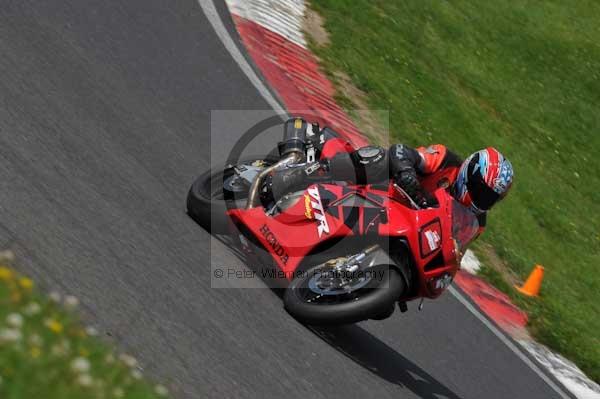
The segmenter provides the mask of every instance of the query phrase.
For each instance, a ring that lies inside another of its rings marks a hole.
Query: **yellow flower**
[[[63,325],[59,322],[57,320],[51,319],[47,319],[45,322],[46,327],[50,329],[53,333],[60,334],[63,330]]]
[[[79,350],[79,354],[84,357],[88,357],[89,355],[89,351],[85,350],[87,349],[82,348]]]
[[[22,288],[26,290],[31,290],[33,287],[33,281],[30,279],[26,277],[21,277],[18,281],[18,282],[21,287]]]
[[[13,272],[9,269],[7,267],[1,266],[0,267],[0,280],[9,281],[14,277]]]
[[[35,359],[36,358],[37,358],[41,355],[41,351],[39,347],[35,346],[31,348],[30,353],[31,357]]]

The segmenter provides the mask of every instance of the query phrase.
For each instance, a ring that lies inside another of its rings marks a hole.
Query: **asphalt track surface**
[[[214,241],[184,213],[185,194],[192,180],[210,164],[210,109],[269,109],[224,48],[195,0],[105,2],[84,0],[56,1],[4,0],[0,10],[0,247],[13,249],[19,258],[18,268],[35,277],[44,287],[78,295],[83,303],[84,316],[121,349],[137,356],[149,375],[170,385],[176,397],[313,398],[552,398],[558,395],[454,298],[448,294],[417,312],[415,303],[405,315],[398,312],[389,320],[314,332],[288,317],[278,296],[268,289],[210,289],[209,257],[241,268],[240,262],[225,245]],[[239,138],[237,128],[247,121],[232,119],[217,144],[225,146]],[[234,31],[222,4],[217,5],[230,32]]]

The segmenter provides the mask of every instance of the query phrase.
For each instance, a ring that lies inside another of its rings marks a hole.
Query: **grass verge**
[[[489,0],[441,2],[430,0],[393,1],[379,0],[311,0],[311,6],[324,18],[330,44],[312,46],[327,73],[335,79],[336,70],[346,73],[356,87],[366,94],[369,106],[375,109],[389,109],[392,138],[413,145],[444,143],[464,156],[486,146],[496,146],[512,161],[516,171],[515,185],[509,198],[490,214],[488,231],[481,240],[492,246],[510,271],[524,280],[536,262],[547,267],[541,298],[529,299],[518,296],[508,283],[499,286],[530,314],[530,328],[535,338],[573,360],[595,381],[600,382],[600,281],[597,271],[600,254],[600,158],[594,153],[600,149],[600,19],[600,3],[592,1],[565,2],[551,1],[498,2]],[[488,272],[490,278],[498,283],[502,275]]]
[[[39,398],[52,399],[97,399],[106,398],[153,399],[164,398],[168,394],[166,388],[160,385],[154,386],[144,380],[134,358],[124,354],[118,355],[105,344],[94,337],[96,333],[93,328],[85,328],[72,310],[77,304],[75,297],[65,297],[63,301],[56,293],[47,297],[38,292],[29,278],[19,275],[13,270],[5,266],[0,266],[0,398],[7,399]]]

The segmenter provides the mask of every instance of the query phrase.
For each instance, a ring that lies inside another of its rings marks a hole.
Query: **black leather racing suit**
[[[291,166],[274,174],[271,181],[273,195],[276,199],[287,193],[314,183],[334,181],[346,181],[356,184],[370,184],[387,182],[390,178],[408,193],[420,207],[427,207],[435,203],[431,194],[422,189],[418,179],[419,167],[423,160],[416,149],[400,144],[396,144],[387,149],[377,146],[368,146],[360,148],[351,153],[338,153],[334,157],[314,162]]]
[[[366,146],[349,153],[341,152],[332,157],[313,162],[290,166],[273,174],[267,184],[270,188],[264,187],[264,191],[270,192],[274,201],[287,193],[301,189],[311,184],[338,181],[344,181],[356,184],[371,184],[382,183],[386,184],[391,179],[403,189],[422,209],[435,205],[436,201],[431,194],[422,188],[419,178],[426,175],[448,168],[456,168],[461,166],[463,159],[459,156],[442,145],[434,145],[427,148],[421,147],[417,149],[401,144],[394,144],[387,149],[377,146]],[[326,140],[328,128],[319,131],[317,126],[315,130],[320,137],[319,151],[323,148],[323,144]],[[480,227],[484,228],[486,224],[486,213],[478,215]]]

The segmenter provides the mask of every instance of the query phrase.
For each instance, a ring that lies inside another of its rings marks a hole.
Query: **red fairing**
[[[337,154],[342,153],[351,153],[355,150],[351,143],[345,140],[338,138],[331,138],[325,142],[322,149],[320,159],[328,159],[333,157]]]
[[[373,186],[344,186],[329,184],[316,184],[307,188],[294,204],[275,216],[266,215],[262,207],[230,210],[229,213],[235,223],[245,225],[269,252],[279,268],[290,278],[305,257],[324,241],[346,236],[389,237],[393,243],[395,238],[402,238],[408,242],[418,276],[418,287],[416,295],[434,298],[442,293],[446,282],[454,276],[458,268],[451,228],[452,199],[443,188],[435,192],[441,207],[417,211],[409,208],[400,201],[391,197],[389,191]],[[444,277],[444,284],[440,283]]]

